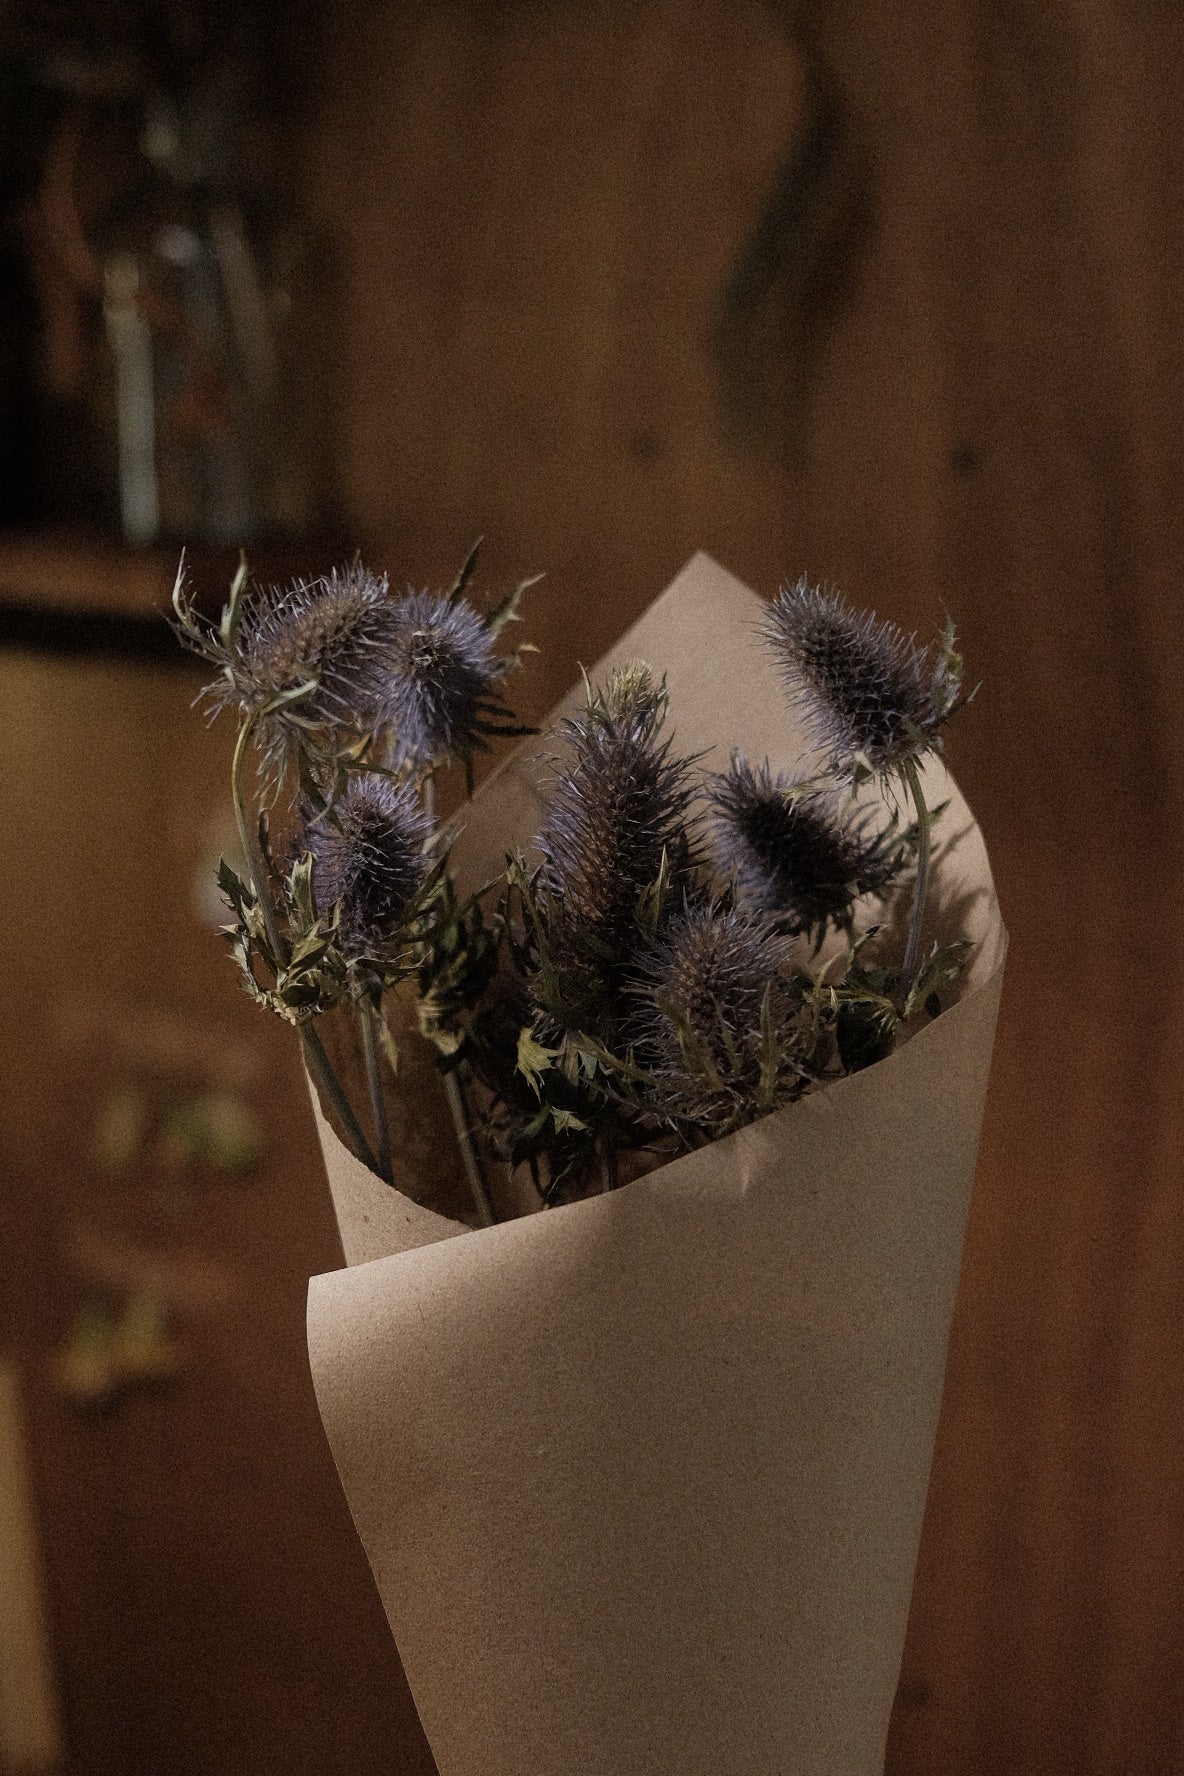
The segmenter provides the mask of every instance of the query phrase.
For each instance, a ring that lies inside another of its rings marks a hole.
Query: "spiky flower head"
[[[182,639],[221,670],[204,692],[214,710],[236,706],[244,718],[257,717],[256,737],[265,774],[277,774],[297,740],[311,729],[361,731],[374,723],[385,687],[394,611],[386,580],[356,565],[317,579],[297,581],[288,588],[248,588],[241,597],[233,596],[220,629],[198,628],[191,611],[178,602]]]
[[[839,597],[802,581],[781,590],[760,626],[813,740],[829,752],[832,768],[846,773],[862,765],[881,775],[939,745],[939,730],[958,704],[962,662],[954,650],[953,629],[947,626],[935,650],[919,647],[893,623],[878,621],[873,613],[856,613]]]
[[[537,848],[541,854],[540,899],[547,925],[547,947],[566,1005],[546,1008],[562,1022],[582,1022],[590,1030],[607,1015],[611,1020],[622,981],[640,942],[639,907],[661,878],[667,889],[678,889],[688,877],[693,857],[686,819],[692,796],[687,761],[670,756],[670,741],[659,739],[666,708],[665,683],[655,681],[649,669],[636,661],[613,675],[603,688],[589,688],[586,707],[563,724],[559,734],[568,749],[557,769]]]
[[[464,597],[425,591],[411,593],[396,602],[387,661],[388,674],[381,720],[392,729],[400,758],[427,765],[454,756],[470,762],[475,751],[486,749],[488,735],[513,731],[507,726],[508,711],[497,688],[509,663],[495,652],[496,630]]]
[[[752,1118],[775,1103],[798,1078],[788,1024],[792,998],[784,973],[789,943],[766,918],[750,909],[703,904],[684,908],[654,942],[644,962],[634,1021],[637,1055],[651,1070],[660,1114],[715,1135]]]
[[[898,851],[868,829],[868,814],[844,818],[830,795],[772,772],[767,760],[755,770],[744,756],[736,752],[726,773],[708,778],[709,822],[715,856],[725,872],[734,877],[739,898],[759,911],[776,916],[787,931],[821,937],[828,922],[847,924],[855,897],[883,887],[896,867]]]
[[[305,822],[297,841],[297,851],[313,854],[313,892],[318,916],[327,917],[339,902],[338,945],[347,958],[378,955],[395,937],[432,867],[429,842],[433,825],[413,784],[371,771],[350,774],[346,787],[327,813]]]

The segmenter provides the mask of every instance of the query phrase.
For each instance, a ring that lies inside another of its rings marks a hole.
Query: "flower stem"
[[[256,902],[259,907],[277,971],[285,967],[290,956],[270,897],[266,864],[259,839],[248,818],[243,780],[248,745],[259,712],[252,712],[243,723],[238,736],[232,763],[232,793],[237,830]],[[308,1021],[299,1026],[306,1060],[315,1082],[336,1113],[349,1146],[356,1157],[372,1171],[378,1170],[374,1156],[332,1068],[319,1035]]]
[[[492,1226],[496,1219],[480,1164],[472,1140],[461,1085],[454,1072],[445,1074],[445,1088],[466,1176],[477,1213],[479,1226]]]
[[[360,1001],[356,1008],[359,1021],[364,1059],[376,1139],[379,1174],[387,1184],[393,1183],[393,1172],[389,1130],[383,1097],[375,1036],[376,1011],[368,1002]]]
[[[462,1086],[454,1071],[444,1074],[446,1095],[466,1177],[481,1227],[493,1225],[496,1219],[487,1185],[473,1142]],[[435,777],[430,773],[424,779],[422,790],[424,807],[430,818],[436,819]]]
[[[312,1023],[306,1021],[300,1027],[306,1062],[312,1075],[324,1098],[328,1100],[339,1120],[348,1145],[354,1156],[369,1170],[377,1175],[379,1171],[378,1163],[332,1068],[319,1035]]]
[[[902,762],[901,768],[917,812],[918,847],[913,899],[901,976],[900,995],[902,1009],[919,973],[922,929],[928,882],[931,847],[931,816],[925,801],[915,758],[907,757]]]
[[[602,1123],[600,1138],[600,1171],[602,1192],[607,1193],[617,1188],[619,1180],[617,1149],[617,1120],[615,1110],[611,1106]]]

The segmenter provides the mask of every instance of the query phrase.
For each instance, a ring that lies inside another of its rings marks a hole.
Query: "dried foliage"
[[[342,1002],[359,1008],[381,1164],[389,1174],[374,1033],[396,1063],[383,997],[399,983],[415,979],[420,1030],[471,1099],[457,1132],[478,1121],[485,1160],[529,1167],[545,1205],[619,1183],[622,1172],[728,1134],[811,1088],[882,1059],[912,1019],[936,1015],[966,961],[962,939],[919,952],[933,820],[916,767],[960,701],[961,664],[948,628],[932,650],[802,582],[778,596],[763,629],[809,732],[829,756],[829,778],[795,779],[735,753],[726,772],[711,775],[672,748],[665,681],[637,660],[586,690],[584,705],[560,725],[533,863],[511,857],[504,884],[462,901],[449,873],[447,840],[429,815],[432,775],[448,757],[471,763],[494,736],[518,733],[501,690],[521,654],[497,649],[529,580],[484,614],[466,599],[475,548],[448,593],[391,594],[387,582],[356,566],[283,592],[250,590],[243,569],[217,627],[196,616],[179,580],[174,600],[180,637],[217,671],[205,694],[213,710],[236,708],[241,723],[233,783],[247,878],[223,864],[220,880],[233,916],[227,933],[246,988],[259,1002],[303,1029]],[[276,867],[264,812],[250,817],[242,764],[254,746],[272,799],[293,778],[299,817]],[[915,825],[858,808],[843,790],[871,776],[895,777],[916,808]],[[878,902],[909,932],[904,951],[868,915]],[[342,1100],[337,1107],[361,1157],[369,1152],[356,1117]],[[912,883],[908,921],[895,918],[897,890]]]

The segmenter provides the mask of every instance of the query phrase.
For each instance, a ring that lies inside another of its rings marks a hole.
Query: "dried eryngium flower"
[[[645,960],[634,1020],[637,1058],[652,1071],[654,1101],[661,1116],[712,1137],[750,1120],[794,1091],[800,1079],[790,1026],[791,990],[783,975],[789,943],[766,918],[748,909],[702,905],[685,909],[655,941]]]
[[[670,757],[670,741],[658,739],[666,707],[665,686],[638,662],[613,675],[603,690],[589,690],[587,707],[564,723],[560,731],[569,751],[558,767],[537,847],[543,858],[538,891],[547,927],[546,943],[562,1002],[545,1006],[560,1023],[595,1028],[606,1016],[613,1021],[623,972],[636,954],[640,937],[639,904],[661,877],[677,888],[689,869],[692,855],[685,822],[692,797],[687,761]]]
[[[264,774],[277,775],[298,738],[311,729],[361,732],[375,723],[386,684],[395,608],[385,580],[356,565],[315,580],[301,580],[286,589],[254,588],[233,599],[220,629],[199,625],[191,610],[178,601],[181,640],[221,670],[204,694],[215,711],[236,706],[244,722],[253,721]]]
[[[296,848],[313,856],[313,891],[318,914],[326,918],[339,903],[338,947],[346,958],[378,955],[397,935],[410,906],[427,880],[432,865],[429,844],[433,826],[414,786],[377,773],[353,773],[329,812],[303,825]]]
[[[396,602],[386,663],[389,675],[384,690],[381,721],[392,730],[399,758],[427,765],[456,756],[470,764],[474,751],[485,749],[488,735],[520,731],[509,726],[509,712],[496,687],[514,661],[495,653],[496,631],[470,603],[456,595],[414,592]]]
[[[938,745],[938,732],[959,703],[961,660],[954,650],[952,628],[945,629],[936,654],[917,646],[894,624],[852,611],[842,599],[802,581],[781,591],[761,625],[813,740],[828,751],[833,768],[844,773],[861,764],[877,775],[886,773]]]
[[[898,852],[869,830],[867,814],[843,819],[832,798],[814,788],[800,787],[782,775],[774,776],[767,761],[756,770],[737,752],[726,773],[708,779],[709,820],[715,853],[725,872],[734,877],[739,898],[765,914],[775,915],[787,931],[821,937],[828,922],[847,924],[855,898],[884,886],[895,867]]]

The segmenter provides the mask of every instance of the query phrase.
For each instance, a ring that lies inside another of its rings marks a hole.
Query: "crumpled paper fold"
[[[880,1776],[911,1591],[1007,943],[980,834],[943,765],[931,760],[924,775],[930,802],[948,801],[940,832],[960,836],[936,872],[942,899],[977,946],[957,1002],[887,1059],[610,1194],[472,1232],[381,1184],[348,1154],[316,1111],[348,1267],[310,1282],[309,1353],[322,1420],[442,1776]],[[762,601],[700,554],[589,675],[640,656],[667,674],[675,748],[720,769],[735,745],[781,769],[798,767],[804,746],[755,627]],[[463,883],[498,875],[507,846],[528,846],[539,823],[539,742],[527,743],[479,790],[454,857]]]

